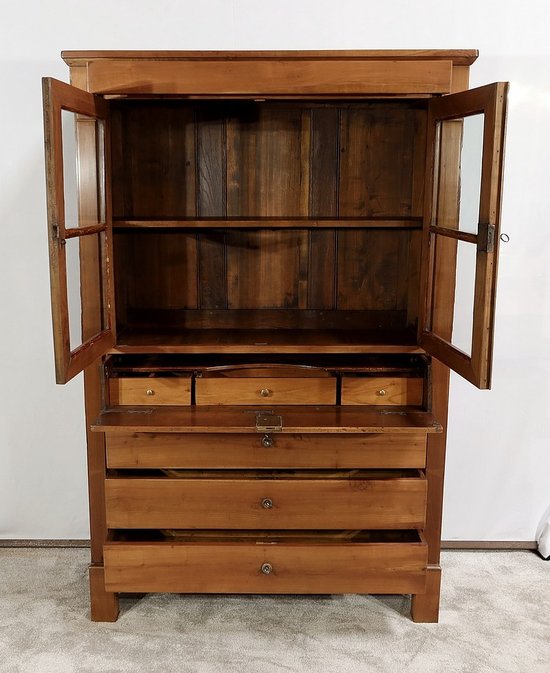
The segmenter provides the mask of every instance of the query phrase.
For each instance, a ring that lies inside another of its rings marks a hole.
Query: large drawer
[[[238,542],[223,541],[181,542],[111,542],[104,546],[105,588],[111,592],[252,593],[260,594],[377,593],[422,593],[425,589],[427,557],[427,545],[416,531],[365,537],[359,535],[353,540],[324,541],[322,535],[302,541],[293,538],[279,542],[256,540]]]
[[[309,468],[420,468],[426,465],[426,433],[407,434],[370,433],[366,434],[297,434],[275,433],[266,435],[241,433],[231,434],[131,433],[106,433],[107,467],[113,468]]]
[[[207,378],[197,378],[195,382],[195,396],[197,405],[297,405],[303,404],[320,405],[332,405],[336,403],[336,379],[329,377],[272,377],[238,378],[211,377]]]
[[[137,405],[191,405],[191,376],[179,376],[177,377],[146,377],[114,378],[109,380],[109,388],[110,402],[113,406],[124,405],[132,406]]]
[[[382,471],[354,471],[345,477],[339,471],[323,477],[318,473],[274,473],[249,476],[245,473],[182,472],[182,477],[112,477],[106,479],[106,507],[107,527],[115,529],[152,529],[175,528],[194,529],[355,529],[420,528],[424,526],[426,503],[426,480],[419,470]]]

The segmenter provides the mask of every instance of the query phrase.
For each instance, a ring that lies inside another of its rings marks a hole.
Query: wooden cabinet
[[[62,384],[84,370],[91,521],[91,613],[94,620],[116,620],[119,592],[340,593],[411,593],[413,620],[437,621],[440,573],[439,558],[449,367],[481,389],[490,386],[507,84],[499,83],[468,90],[468,72],[476,51],[418,51],[246,52],[64,52],[71,71],[71,85],[45,78],[44,97],[50,257],[56,376]]]

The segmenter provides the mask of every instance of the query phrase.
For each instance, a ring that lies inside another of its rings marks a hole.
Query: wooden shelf
[[[305,217],[281,218],[260,217],[256,218],[165,218],[157,219],[139,218],[131,219],[115,218],[112,226],[116,229],[186,229],[233,228],[237,229],[258,228],[304,229],[343,228],[348,229],[359,228],[420,229],[422,225],[422,217],[360,218],[309,218]]]
[[[314,329],[301,330],[285,329],[161,329],[149,327],[145,328],[128,328],[118,333],[116,346],[109,351],[113,353],[311,353],[421,353],[424,351],[416,344],[415,334],[410,330],[374,330],[370,331]]]

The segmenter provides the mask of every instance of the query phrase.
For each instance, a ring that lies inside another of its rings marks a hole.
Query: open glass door
[[[51,78],[43,78],[43,87],[50,270],[56,377],[57,383],[65,383],[103,354],[114,345],[114,307],[110,268],[112,242],[109,183],[106,173],[108,162],[108,105],[103,99]]]
[[[432,185],[432,195],[426,199],[423,239],[423,286],[425,299],[419,327],[419,343],[428,352],[479,388],[490,388],[499,231],[500,204],[503,161],[507,83],[496,83],[490,85],[434,99],[429,103],[428,120],[428,152],[426,185]]]

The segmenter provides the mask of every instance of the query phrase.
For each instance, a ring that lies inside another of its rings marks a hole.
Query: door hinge
[[[495,242],[495,224],[488,224],[482,225],[481,223],[479,227],[480,239],[480,245],[481,249],[488,253],[494,252]]]

